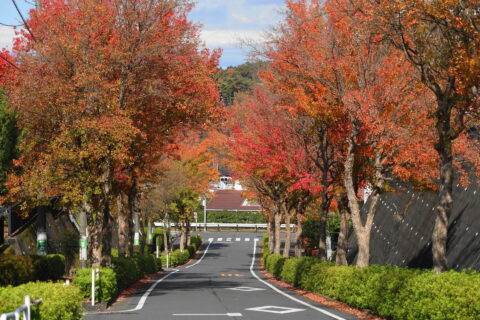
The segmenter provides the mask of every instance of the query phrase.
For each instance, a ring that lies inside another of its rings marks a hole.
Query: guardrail
[[[239,223],[205,223],[207,224],[201,223],[191,223],[190,226],[194,228],[203,228],[207,230],[209,229],[218,229],[218,230],[222,228],[237,229],[237,230],[241,228],[244,229],[267,229],[267,224],[261,224]],[[161,222],[154,222],[155,227],[163,227],[165,223]],[[180,225],[175,223],[170,223],[170,226],[176,227]],[[297,226],[294,224],[290,224],[291,229]],[[286,225],[282,223],[281,228],[285,229]]]
[[[38,299],[33,301],[33,303],[31,302],[30,297],[31,296],[25,296],[24,298],[25,304],[19,307],[14,311],[9,313],[5,313],[0,316],[0,320],[4,320],[11,319],[20,320],[21,315],[23,315],[23,319],[26,320],[31,320],[31,306],[34,306],[42,302],[42,299]]]

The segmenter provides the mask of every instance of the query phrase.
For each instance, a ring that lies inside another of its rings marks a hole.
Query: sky
[[[203,25],[201,37],[208,48],[223,48],[223,55],[220,62],[221,67],[235,66],[245,62],[248,55],[248,48],[242,48],[240,43],[244,40],[262,41],[262,34],[277,23],[281,17],[280,13],[284,5],[284,0],[196,0],[196,6],[191,13],[190,19]],[[16,12],[11,0],[0,0],[0,24],[20,24],[21,20]],[[14,31],[12,27],[0,25],[0,48],[10,47]],[[25,16],[27,16],[33,0],[16,0]]]

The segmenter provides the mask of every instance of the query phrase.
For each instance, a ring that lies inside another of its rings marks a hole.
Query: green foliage
[[[283,266],[286,259],[282,256],[277,254],[270,254],[266,259],[266,269],[276,277],[279,277],[282,271]]]
[[[29,283],[14,287],[11,286],[0,288],[0,314],[12,311],[24,304],[24,296],[29,295],[33,301],[42,297],[42,303],[32,308],[32,319],[36,320],[40,319],[45,320],[76,320],[81,319],[83,310],[81,304],[82,296],[79,289],[74,286],[64,286],[58,283],[53,283],[31,282]]]
[[[33,266],[32,259],[28,257],[23,256],[7,255],[0,255],[0,285],[2,286],[11,285],[15,286],[31,281],[35,280],[35,270]]]
[[[335,266],[333,263],[310,257],[285,259],[278,255],[264,253],[265,265],[268,271],[284,281],[299,287],[305,290],[321,294],[358,308],[371,310],[375,314],[392,320],[469,320],[480,319],[480,274],[474,271],[459,272],[451,271],[437,275],[428,270],[423,270],[375,265],[364,268],[358,268],[354,266]],[[264,246],[268,245],[268,238],[264,238]]]
[[[239,212],[225,211],[212,211],[207,213],[207,218],[209,223],[265,223],[265,217],[262,212],[237,211]]]
[[[141,270],[137,263],[134,259],[128,258],[115,257],[111,259],[113,264],[113,269],[116,275],[118,289],[122,290],[127,288],[141,278],[142,274]]]
[[[143,255],[138,255],[134,256],[134,259],[140,271],[142,277],[147,274],[151,274],[157,272],[155,258],[154,259],[153,255],[147,254],[141,254]]]
[[[46,256],[39,256],[35,255],[31,257],[35,271],[35,280],[45,281],[50,280],[55,281],[61,279],[64,274],[65,270],[65,259],[63,255],[55,254],[51,254]]]
[[[96,300],[101,301],[109,301],[114,298],[119,290],[117,280],[117,276],[113,268],[106,267],[99,268],[100,274],[98,278],[95,282],[96,288],[98,288],[96,292]],[[76,276],[73,281],[74,285],[78,287],[82,293],[82,297],[87,299],[91,299],[91,292],[92,268],[87,268],[78,270]]]
[[[202,243],[202,239],[200,235],[192,235],[191,238],[191,245],[196,247],[196,249],[197,251],[200,247]]]
[[[4,185],[6,178],[6,173],[12,166],[12,160],[18,157],[18,143],[20,132],[17,126],[17,121],[15,115],[8,110],[8,104],[2,91],[0,89],[0,194],[5,194],[7,191]]]
[[[222,99],[226,105],[232,105],[235,97],[238,92],[244,92],[248,91],[252,88],[255,83],[259,82],[259,79],[257,73],[264,63],[260,62],[254,63],[247,63],[240,65],[236,67],[230,67],[225,70],[221,71],[218,78],[218,86]]]

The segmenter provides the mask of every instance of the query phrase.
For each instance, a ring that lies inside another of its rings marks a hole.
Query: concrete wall
[[[432,268],[431,237],[436,213],[434,206],[437,202],[437,197],[435,193],[413,192],[405,187],[395,183],[392,187],[399,188],[397,192],[382,195],[374,222],[371,243],[371,264],[388,264],[421,268]],[[455,181],[454,190],[454,203],[452,215],[450,219],[448,246],[448,259],[450,268],[458,270],[469,268],[480,270],[480,188],[476,183],[464,188]],[[353,231],[350,232],[348,259],[350,263],[354,262],[357,250]]]

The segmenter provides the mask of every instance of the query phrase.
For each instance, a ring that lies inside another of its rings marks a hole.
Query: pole
[[[159,238],[161,237],[157,236],[156,239],[156,257],[158,260],[159,256]]]
[[[91,297],[91,305],[94,306],[95,304],[95,270],[96,269],[92,268],[92,278]]]
[[[204,208],[204,230],[206,233],[207,229],[207,216],[206,203],[206,199],[205,197],[202,201],[202,204]]]
[[[79,251],[80,265],[81,269],[82,269],[86,268],[87,264],[87,245],[88,241],[87,232],[87,219],[86,212],[82,211],[81,210],[79,219],[80,231],[80,243],[79,247],[80,253]]]

